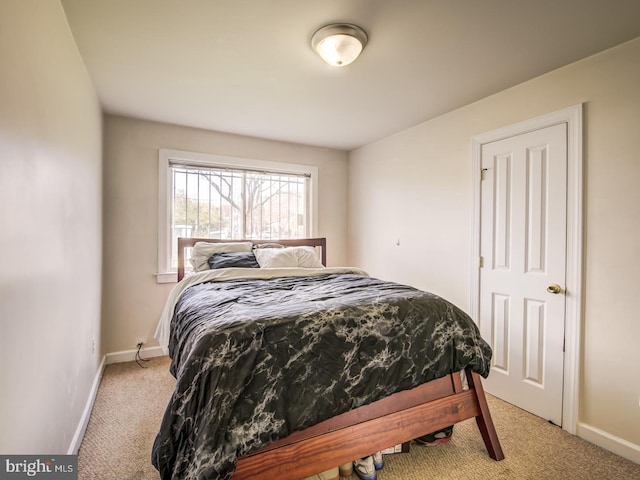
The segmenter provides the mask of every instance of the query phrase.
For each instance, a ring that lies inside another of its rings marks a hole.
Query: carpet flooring
[[[490,479],[561,480],[607,479],[640,480],[640,465],[619,457],[494,397],[488,396],[490,409],[506,458],[500,462],[493,461],[488,456],[474,420],[468,420],[456,425],[452,441],[431,448],[412,444],[409,453],[399,453],[384,456],[385,466],[378,474],[378,480],[486,480]],[[141,368],[134,362],[108,365],[105,370],[83,442],[79,451],[79,480],[159,480],[158,474],[149,461],[151,448],[163,414],[174,387],[174,378],[168,373],[169,358],[161,357],[144,362],[145,368]],[[358,480],[355,474],[347,480]]]

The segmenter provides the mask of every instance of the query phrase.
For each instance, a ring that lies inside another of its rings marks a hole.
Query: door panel
[[[479,324],[482,336],[490,342],[494,352],[491,373],[486,383],[486,391],[559,425],[562,419],[564,316],[565,303],[564,288],[559,294],[549,293],[546,288],[553,283],[564,287],[566,265],[566,212],[567,136],[565,123],[483,145],[481,155],[482,179],[481,190],[480,249],[483,261],[480,273],[480,313]]]

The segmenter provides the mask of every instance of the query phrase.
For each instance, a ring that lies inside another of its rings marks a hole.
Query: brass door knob
[[[558,294],[560,293],[562,289],[561,288],[558,284],[552,284],[547,287],[547,291],[550,293],[554,294]]]

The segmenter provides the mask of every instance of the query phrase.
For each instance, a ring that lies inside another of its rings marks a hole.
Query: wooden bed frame
[[[498,461],[505,458],[491,417],[480,377],[477,373],[466,370],[468,389],[464,390],[459,372],[452,373],[412,389],[394,394],[375,402],[334,417],[268,445],[246,456],[239,458],[232,480],[246,480],[258,478],[285,480],[298,480],[404,442],[470,418],[475,419],[489,456]],[[287,246],[309,245],[321,248],[322,263],[326,266],[326,238],[312,239],[251,241],[255,243],[277,243]],[[197,238],[190,239],[178,238],[179,278],[184,275],[184,249],[192,247],[198,241],[213,242],[217,243],[242,240],[217,240]]]
[[[178,237],[178,282],[185,276],[185,249],[193,247],[197,242],[220,243],[252,242],[254,244],[277,244],[285,246],[310,246],[320,248],[320,257],[322,264],[326,266],[326,238],[293,239],[279,240],[226,240],[202,238],[188,238]]]

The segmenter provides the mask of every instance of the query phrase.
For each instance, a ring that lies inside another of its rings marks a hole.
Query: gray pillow
[[[222,252],[220,253],[215,253],[208,258],[208,263],[211,269],[230,268],[260,268],[260,267],[253,252]]]

